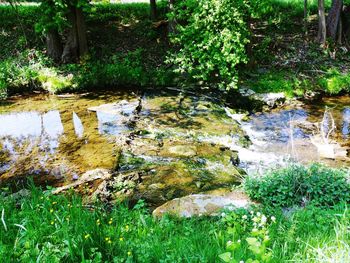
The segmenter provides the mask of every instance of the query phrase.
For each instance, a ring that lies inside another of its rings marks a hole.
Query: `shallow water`
[[[86,95],[66,97],[43,95],[13,98],[0,107],[0,172],[2,180],[9,179],[15,176],[28,174],[37,175],[47,175],[39,178],[46,180],[53,180],[61,183],[72,180],[76,175],[95,168],[112,168],[116,159],[117,146],[114,142],[114,136],[128,130],[126,126],[116,125],[118,116],[99,112],[90,112],[86,108],[109,102],[113,102],[131,98],[131,95],[114,93],[97,96]],[[66,177],[67,173],[73,178]]]
[[[335,167],[349,166],[350,162],[348,155],[334,158],[322,158],[316,145],[312,143],[312,138],[325,134],[325,138],[333,126],[332,121],[334,119],[334,131],[329,134],[329,142],[338,143],[344,151],[348,151],[350,144],[350,99],[347,95],[341,97],[325,98],[318,102],[300,103],[272,110],[271,112],[253,114],[248,122],[242,122],[243,129],[245,129],[253,143],[251,150],[254,154],[247,152],[246,163],[251,162],[251,157],[255,155],[257,158],[261,157],[261,161],[271,163],[271,162],[282,163],[290,161],[296,161],[304,163],[319,162]],[[245,157],[242,153],[241,158],[243,162]]]
[[[135,101],[136,96],[130,92],[95,94],[68,96],[39,95],[14,97],[0,104],[0,183],[9,179],[19,180],[20,176],[35,175],[39,183],[58,185],[67,184],[79,178],[84,172],[98,168],[112,169],[118,165],[121,172],[137,169],[144,169],[145,165],[154,175],[144,181],[153,187],[166,183],[157,181],[157,170],[165,178],[163,174],[167,171],[170,182],[174,176],[183,183],[188,184],[180,190],[184,193],[200,192],[204,189],[213,189],[207,184],[208,178],[221,174],[217,186],[228,185],[233,180],[227,177],[234,169],[231,163],[232,154],[218,146],[222,145],[239,152],[240,166],[248,172],[261,171],[271,166],[283,165],[291,159],[305,163],[317,161],[334,166],[347,166],[350,162],[347,156],[333,159],[321,158],[317,148],[311,141],[312,137],[320,132],[320,126],[326,134],[331,126],[331,115],[337,128],[330,136],[331,140],[347,150],[350,144],[350,97],[326,98],[319,102],[310,104],[296,103],[290,106],[275,109],[270,112],[252,114],[248,121],[240,121],[241,127],[237,126],[225,113],[225,109],[201,98],[162,94],[153,95],[144,97],[142,113],[135,128],[124,124],[120,119],[121,115],[101,111],[93,112],[87,108],[108,103],[126,101]],[[130,135],[135,130],[146,135],[132,135],[134,141],[124,155],[128,157],[126,163],[117,164],[122,146],[117,137]],[[246,135],[250,136],[251,145],[239,142]],[[329,112],[322,125],[316,126],[322,121],[326,107]],[[135,109],[126,103],[125,114]],[[141,159],[148,165],[140,164]],[[149,191],[147,184],[144,191]]]

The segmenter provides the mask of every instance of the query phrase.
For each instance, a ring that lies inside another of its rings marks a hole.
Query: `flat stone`
[[[106,114],[118,115],[129,116],[133,114],[133,113],[139,105],[140,102],[136,100],[134,101],[128,101],[124,100],[117,103],[113,103],[98,105],[100,106],[90,107],[87,109],[90,111],[107,113]]]
[[[247,196],[241,191],[237,191],[228,193],[219,194],[221,193],[215,194],[216,193],[208,194],[196,194],[174,199],[168,202],[157,208],[153,212],[153,217],[160,217],[166,214],[169,214],[180,217],[207,216],[211,216],[218,215],[219,212],[224,209],[234,209],[238,208],[247,207],[251,202]]]
[[[175,145],[177,146],[173,146],[168,149],[168,152],[171,154],[182,157],[189,157],[196,156],[197,152],[197,148],[195,146],[183,145]]]

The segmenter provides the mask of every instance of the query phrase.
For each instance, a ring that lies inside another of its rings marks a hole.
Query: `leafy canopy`
[[[247,43],[249,43],[249,32],[247,22],[249,14],[249,4],[247,0],[187,0],[178,2],[170,16],[178,22],[177,31],[172,37],[173,43],[178,45],[179,49],[175,54],[170,56],[169,62],[175,63],[177,73],[184,73],[188,74],[195,79],[206,83],[214,81],[222,89],[227,89],[236,87],[238,74],[237,67],[240,63],[246,63],[248,59],[245,51]]]

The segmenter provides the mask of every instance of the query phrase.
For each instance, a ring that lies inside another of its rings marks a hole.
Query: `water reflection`
[[[82,138],[84,133],[84,128],[82,122],[78,116],[74,111],[73,114],[73,122],[75,133],[76,134],[78,138]]]
[[[69,163],[69,166],[85,166],[84,168],[94,168],[94,164],[108,166],[113,156],[113,150],[111,145],[111,140],[105,140],[113,135],[117,135],[128,129],[115,115],[100,112],[94,113],[83,111],[78,112],[72,111],[66,111],[52,110],[45,113],[34,111],[20,112],[4,114],[0,114],[0,175],[7,172],[16,173],[16,169],[22,172],[45,171],[49,172],[53,164],[58,165]]]
[[[302,109],[294,109],[292,110],[284,110],[277,112],[268,113],[257,115],[253,115],[250,123],[255,131],[263,132],[267,140],[272,140],[276,142],[287,143],[290,139],[290,137],[297,138],[307,138],[309,135],[305,133],[302,129],[292,124],[303,122],[307,120],[308,114],[306,110]]]
[[[342,129],[342,133],[344,138],[348,138],[350,131],[349,124],[350,126],[350,108],[345,108],[342,113],[343,122]]]
[[[97,111],[96,114],[97,114],[98,124],[98,130],[100,134],[109,135],[116,135],[120,134],[128,129],[126,125],[122,123],[120,115],[113,114],[107,113],[101,111]]]

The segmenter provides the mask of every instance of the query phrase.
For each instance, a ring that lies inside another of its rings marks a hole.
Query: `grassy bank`
[[[173,50],[168,40],[166,23],[155,25],[149,18],[149,6],[146,2],[135,4],[93,4],[86,13],[87,32],[90,55],[75,64],[56,65],[45,56],[45,40],[43,36],[35,32],[35,26],[41,11],[39,6],[18,6],[18,14],[9,6],[0,6],[0,18],[2,22],[0,38],[0,96],[26,90],[43,89],[52,92],[77,91],[135,86],[157,86],[186,85],[184,78],[179,82],[179,75],[174,74],[172,66],[166,63],[167,54]],[[303,1],[289,0],[275,0],[273,1],[250,1],[254,10],[252,16],[250,61],[249,65],[239,65],[239,86],[249,87],[258,92],[285,92],[289,97],[300,96],[309,91],[319,91],[331,94],[337,94],[350,91],[350,80],[349,53],[331,43],[324,49],[317,44],[317,1],[309,1],[309,12],[306,35],[304,31],[303,16]],[[159,21],[166,20],[166,1],[159,1]],[[330,1],[326,1],[326,9],[330,7]]]
[[[155,26],[149,18],[149,5],[142,3],[124,5],[120,4],[101,4],[93,5],[88,11],[86,15],[87,30],[89,43],[89,56],[84,58],[80,63],[59,65],[52,62],[45,56],[45,40],[43,36],[35,32],[35,25],[41,11],[39,6],[18,6],[18,14],[9,6],[0,6],[0,17],[3,22],[0,37],[1,50],[0,55],[0,93],[4,96],[8,93],[20,92],[35,89],[43,89],[51,92],[80,91],[87,89],[113,88],[133,86],[154,86],[171,85],[174,77],[171,71],[166,70],[165,59],[166,53],[169,48],[166,33],[166,26]],[[163,19],[165,14],[165,4],[159,3],[159,19]]]
[[[350,212],[345,204],[339,198],[335,204],[313,202],[304,206],[284,207],[289,202],[279,202],[277,206],[272,200],[274,195],[280,200],[286,200],[282,197],[295,198],[293,204],[299,204],[300,197],[279,184],[281,177],[289,177],[294,173],[310,178],[323,178],[334,175],[338,179],[328,183],[333,187],[327,189],[327,198],[343,196],[339,179],[346,176],[345,171],[323,168],[291,168],[278,171],[267,176],[265,180],[259,179],[262,186],[254,198],[259,198],[264,188],[270,198],[266,198],[265,206],[259,206],[231,211],[224,211],[219,217],[182,219],[167,216],[160,219],[154,219],[141,200],[134,208],[129,208],[123,204],[109,205],[98,203],[87,205],[83,204],[80,197],[72,193],[64,195],[52,195],[47,191],[33,187],[26,193],[11,195],[6,189],[2,189],[0,200],[0,210],[2,214],[0,224],[0,261],[5,262],[184,262],[261,262],[348,262],[350,253]],[[318,191],[316,186],[322,186],[324,180],[316,180],[309,186]],[[272,176],[280,187],[276,189],[271,182]],[[317,193],[313,200],[324,200]],[[248,193],[252,186],[247,184]]]
[[[269,5],[261,13],[253,28],[253,42],[255,67],[252,69],[244,69],[242,72],[242,80],[241,85],[248,86],[258,92],[285,92],[289,97],[298,96],[302,96],[305,92],[314,91],[322,92],[330,94],[346,93],[350,91],[350,80],[349,54],[345,49],[330,42],[325,48],[320,47],[317,41],[318,28],[317,7],[317,1],[308,1],[308,14],[306,28],[304,22],[303,1],[287,0],[276,0],[273,8]],[[326,10],[330,9],[331,1],[325,1],[326,5]]]

